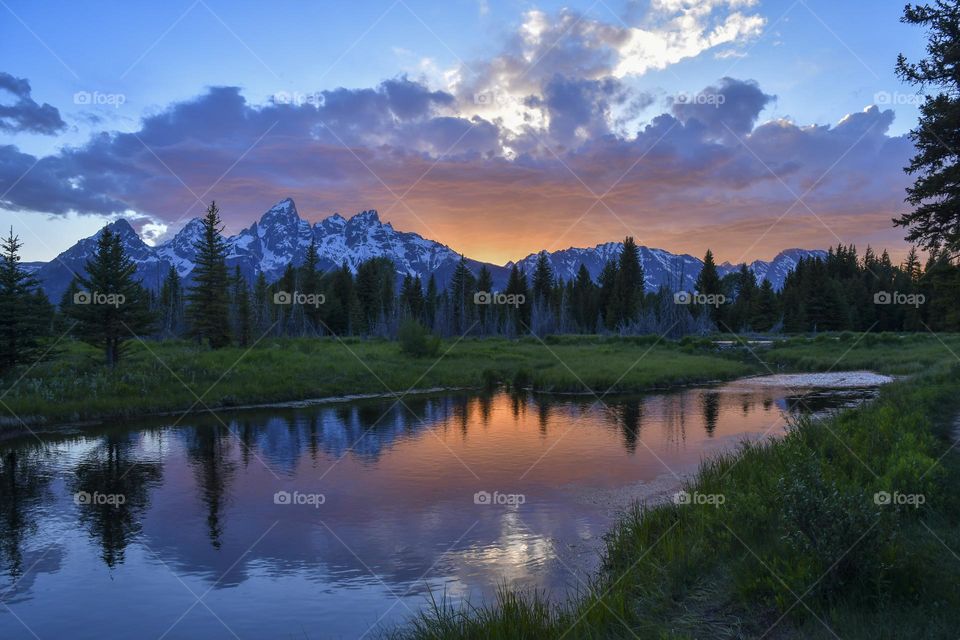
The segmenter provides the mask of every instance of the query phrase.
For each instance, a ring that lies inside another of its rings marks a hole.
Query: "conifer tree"
[[[196,265],[193,274],[193,284],[187,292],[187,315],[190,325],[190,333],[202,342],[206,342],[212,348],[222,348],[230,344],[229,310],[230,302],[230,280],[226,264],[227,247],[222,235],[223,230],[218,207],[212,201],[202,221],[202,235],[195,245],[197,253]]]
[[[240,267],[236,265],[232,281],[233,331],[237,344],[242,347],[247,347],[253,342],[253,321],[250,292],[246,281],[241,272]]]
[[[696,282],[695,288],[699,294],[711,296],[717,296],[722,294],[722,284],[717,270],[712,251],[707,249],[704,259],[704,263]],[[717,305],[712,305],[707,308],[710,319],[719,326],[721,319],[721,308]]]
[[[623,243],[613,284],[613,290],[608,305],[607,315],[609,328],[625,327],[637,319],[644,293],[644,275],[637,245],[632,237],[626,237]]]
[[[18,364],[35,361],[40,355],[39,341],[49,321],[51,313],[50,305],[39,289],[39,282],[22,269],[19,251],[22,244],[11,228],[8,236],[0,242],[0,377]]]
[[[135,279],[136,265],[123,249],[121,236],[112,232],[109,227],[104,227],[97,240],[97,245],[93,256],[85,265],[86,276],[77,277],[78,289],[73,300],[69,302],[66,311],[69,316],[76,321],[75,333],[80,340],[103,349],[107,366],[114,367],[119,363],[124,346],[132,339],[151,330],[154,320],[149,308],[147,294],[139,281]]]
[[[166,337],[179,335],[183,327],[184,317],[184,293],[181,279],[175,268],[171,266],[161,286],[159,300],[160,314],[160,335]]]
[[[907,189],[907,201],[914,209],[894,220],[895,225],[908,228],[907,241],[917,241],[923,248],[944,247],[954,255],[960,248],[960,159],[956,150],[960,145],[960,76],[957,72],[957,48],[960,31],[960,4],[955,0],[939,0],[929,4],[907,4],[901,21],[928,29],[927,57],[911,64],[902,53],[897,57],[896,72],[901,79],[923,90],[933,90],[920,107],[919,124],[909,133],[917,152],[906,169],[908,174],[915,176],[914,184]]]
[[[488,333],[495,328],[495,312],[487,305],[478,305],[478,319],[482,333]],[[477,277],[475,289],[475,293],[490,293],[493,289],[493,284],[492,275],[486,265],[482,265]]]

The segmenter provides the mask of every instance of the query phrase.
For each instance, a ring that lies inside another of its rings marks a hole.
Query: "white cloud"
[[[654,0],[640,27],[597,20],[566,9],[552,15],[539,10],[527,11],[517,31],[498,56],[453,68],[446,73],[446,89],[457,96],[462,114],[468,117],[478,115],[488,120],[500,122],[507,131],[518,134],[531,130],[547,131],[550,127],[550,115],[544,107],[547,89],[559,76],[594,81],[641,76],[653,70],[660,70],[718,47],[727,46],[728,50],[717,55],[737,55],[735,48],[758,36],[767,20],[751,10],[758,0]],[[613,110],[607,109],[607,114],[613,118]]]
[[[699,10],[686,12],[669,21],[666,25],[653,29],[632,28],[626,43],[617,50],[620,58],[612,74],[618,77],[631,75],[642,75],[651,70],[660,70],[686,59],[695,57],[708,50],[724,44],[742,43],[759,35],[767,21],[759,15],[745,15],[739,12],[728,15],[718,24],[711,27],[708,20],[711,14]]]

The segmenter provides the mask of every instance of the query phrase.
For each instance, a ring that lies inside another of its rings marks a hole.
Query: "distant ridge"
[[[354,271],[363,260],[375,257],[389,257],[397,267],[398,274],[420,276],[424,282],[433,274],[441,288],[447,284],[460,258],[458,253],[445,245],[414,233],[395,230],[390,223],[381,222],[375,210],[363,211],[347,219],[336,213],[312,225],[300,216],[293,200],[287,197],[269,209],[253,224],[227,239],[229,267],[237,266],[250,281],[262,272],[271,283],[279,278],[288,263],[301,265],[311,240],[316,240],[322,269],[331,270],[345,264]],[[171,266],[188,282],[197,258],[194,246],[201,229],[200,218],[193,218],[167,243],[152,247],[146,244],[127,221],[122,219],[108,225],[112,231],[119,234],[127,252],[138,266],[138,274],[146,287],[157,289]],[[640,246],[640,252],[649,291],[666,285],[673,289],[691,289],[703,263],[693,256]],[[29,263],[50,299],[58,303],[75,272],[80,273],[95,249],[98,233],[81,240],[48,263]],[[618,242],[608,242],[589,248],[571,248],[547,253],[555,275],[567,280],[575,276],[582,263],[595,280],[606,262],[619,254],[622,245]],[[751,265],[760,283],[766,277],[776,289],[780,289],[786,276],[803,256],[825,256],[827,252],[818,250],[788,249],[769,261],[754,261]],[[514,262],[501,266],[468,259],[469,266],[475,274],[484,263],[492,274],[495,287],[503,288]],[[531,254],[515,263],[531,275],[539,254]],[[722,275],[740,267],[726,263],[717,267]]]

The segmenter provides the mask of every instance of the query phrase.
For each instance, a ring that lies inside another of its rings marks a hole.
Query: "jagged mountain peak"
[[[425,283],[433,274],[439,286],[445,287],[461,258],[460,254],[447,246],[414,233],[395,230],[390,223],[382,222],[376,209],[364,210],[347,219],[336,212],[312,225],[301,217],[292,198],[285,198],[274,205],[247,228],[226,239],[228,267],[237,267],[250,281],[262,272],[270,282],[279,279],[287,265],[301,265],[311,242],[316,242],[322,270],[338,269],[344,264],[354,271],[364,259],[387,257],[396,264],[398,275],[418,275]],[[111,227],[124,237],[124,243],[138,267],[138,273],[146,286],[156,289],[171,266],[189,283],[196,261],[196,244],[202,233],[202,220],[194,217],[167,242],[156,247],[145,245],[127,220],[119,219]],[[648,291],[663,287],[691,289],[702,266],[700,259],[640,245],[639,249]],[[575,247],[547,253],[554,275],[567,281],[575,277],[582,263],[595,280],[609,260],[617,258],[622,248],[622,242],[604,242],[591,247]],[[57,301],[73,275],[69,269],[81,270],[95,248],[97,234],[81,241],[37,271],[50,298]],[[792,248],[782,252],[771,262],[757,261],[750,264],[760,281],[766,278],[778,289],[800,258],[810,255],[826,256],[826,252]],[[539,252],[503,266],[487,264],[497,290],[504,286],[514,263],[530,275],[534,269]],[[483,263],[467,258],[468,267],[476,273]],[[721,265],[721,273],[732,271],[740,265]]]
[[[261,225],[271,221],[286,221],[301,220],[293,199],[288,197],[280,201],[263,214],[260,219]]]
[[[370,209],[372,210],[366,210],[356,214],[350,218],[349,223],[354,225],[359,224],[365,225],[380,224],[379,214],[376,210]]]
[[[125,218],[121,218],[107,225],[113,233],[118,233],[122,235],[126,235],[133,234],[139,238],[139,236],[129,221]],[[99,231],[97,235],[99,236]]]

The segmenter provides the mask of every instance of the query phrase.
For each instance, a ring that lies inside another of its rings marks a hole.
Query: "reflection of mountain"
[[[400,439],[415,435],[423,429],[432,428],[453,417],[463,429],[469,422],[467,398],[454,396],[439,398],[407,396],[399,403],[392,400],[342,404],[310,410],[299,410],[292,414],[241,414],[227,423],[239,440],[238,444],[244,451],[243,462],[248,466],[251,455],[256,455],[275,472],[289,475],[294,473],[306,449],[315,457],[319,451],[336,459],[348,455],[373,462]]]
[[[408,396],[394,406],[393,398],[305,408],[226,412],[217,417],[199,414],[189,418],[189,426],[169,427],[169,418],[142,421],[140,431],[110,428],[62,438],[53,457],[21,443],[0,456],[0,522],[5,564],[24,566],[19,601],[31,621],[64,602],[72,603],[71,621],[92,628],[87,612],[108,601],[122,622],[156,638],[189,605],[169,570],[199,594],[209,589],[214,611],[247,626],[236,629],[244,637],[296,636],[299,628],[328,630],[332,637],[357,637],[367,626],[326,628],[324,622],[368,624],[406,592],[409,607],[422,606],[425,584],[454,597],[488,598],[500,580],[561,595],[573,581],[568,571],[588,556],[592,562],[612,519],[610,494],[632,499],[633,488],[694,469],[703,457],[732,448],[740,438],[760,436],[780,424],[780,408],[802,404],[783,389],[720,386],[636,397],[550,396],[539,394]],[[123,509],[74,506],[73,491],[125,494]],[[525,495],[523,505],[476,504],[474,497],[480,491]],[[321,506],[274,502],[277,491],[324,494]],[[0,637],[9,637],[13,622],[0,614]],[[46,543],[74,530],[62,549]],[[37,570],[58,574],[30,584]],[[43,637],[69,637],[46,629]],[[810,401],[829,401],[814,394]]]

